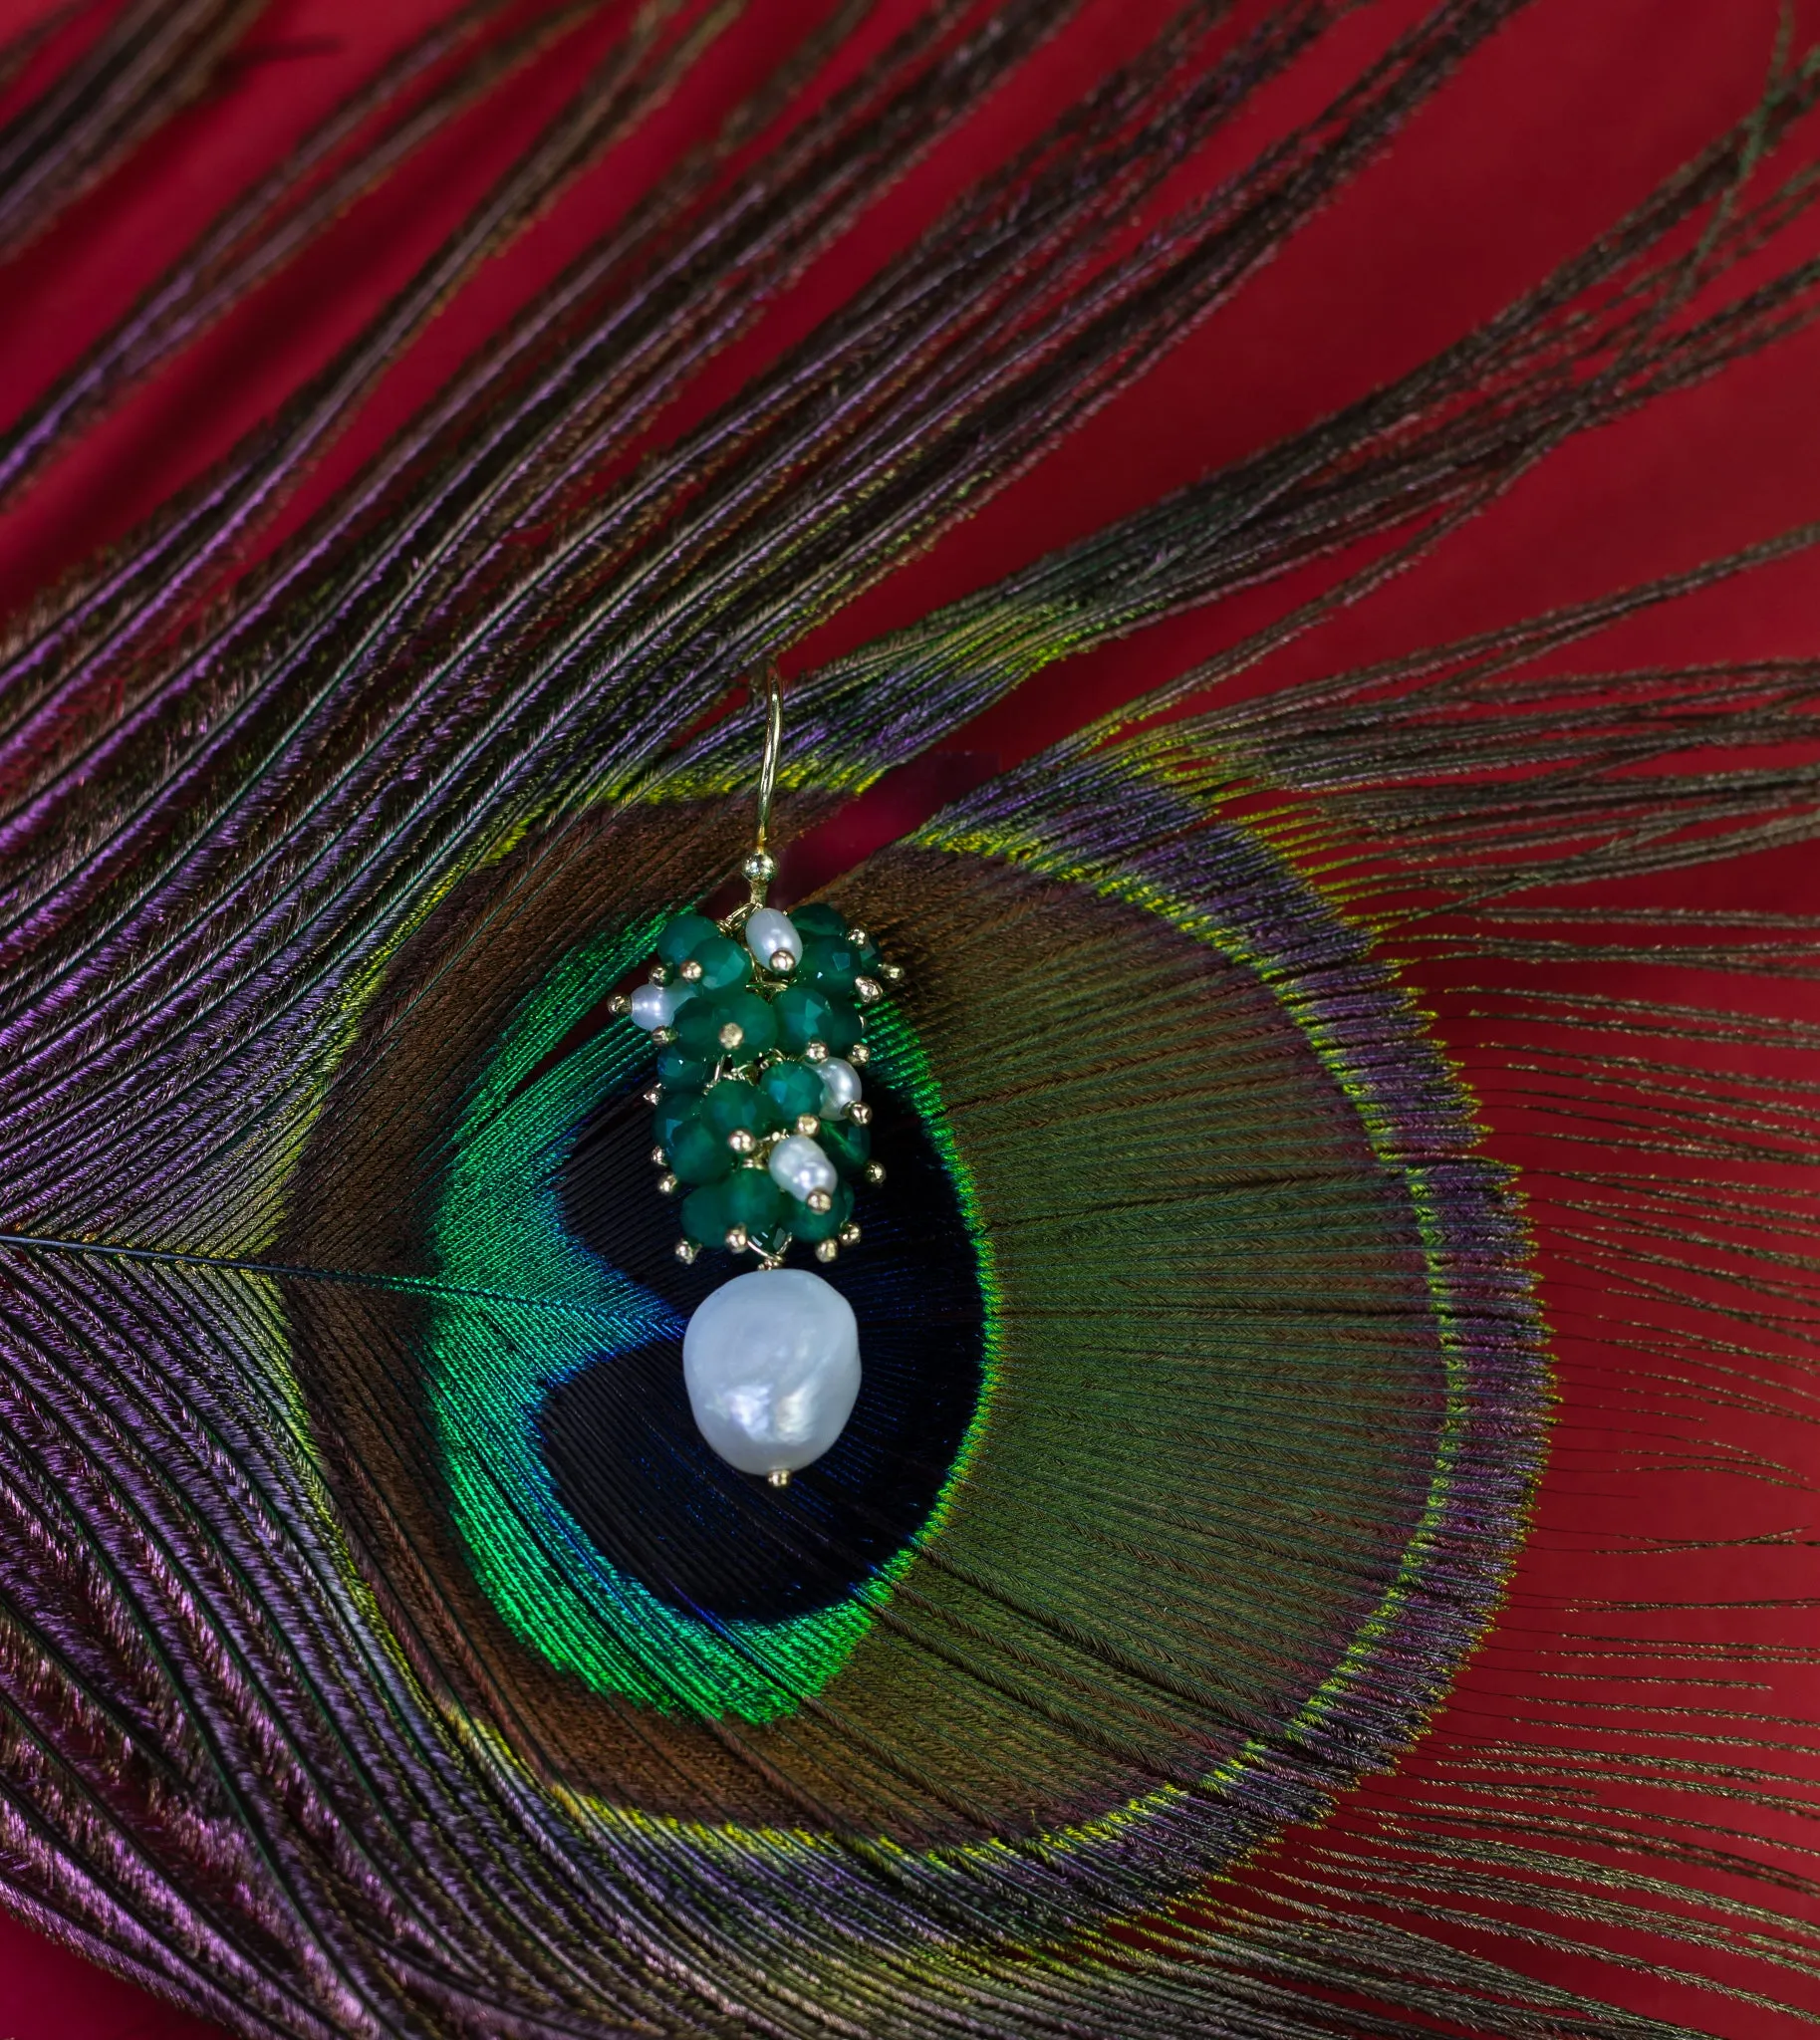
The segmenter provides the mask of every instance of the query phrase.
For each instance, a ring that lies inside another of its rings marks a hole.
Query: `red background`
[[[1035,473],[823,628],[788,663],[799,668],[950,599],[1221,462],[1302,425],[1457,337],[1583,243],[1753,102],[1772,57],[1778,0],[1535,0],[1413,122],[1394,147],[1225,310]],[[1572,443],[1424,567],[1280,652],[1256,684],[1363,662],[1662,573],[1820,515],[1820,334],[1810,334],[1602,433]],[[131,400],[0,521],[0,608],[10,609],[96,545],[124,532],[331,354],[432,248],[575,84],[578,50],[603,48],[629,11],[620,6],[429,148],[319,247]],[[256,173],[448,0],[273,0],[215,96],[176,121],[3,274],[0,406],[13,415]],[[754,0],[686,87],[459,298],[386,382],[286,515],[292,526],[462,357],[759,74],[788,32],[824,11],[810,0]],[[922,161],[708,377],[696,403],[712,400],[845,294],[982,167],[1033,130],[1164,16],[1156,0],[1089,0],[1078,19],[975,119]],[[952,778],[977,771],[979,753],[1009,759],[1242,634],[1299,592],[1281,587],[1176,620],[1049,672],[950,742]],[[1820,590],[1801,556],[1632,623],[1600,644],[1601,662],[1820,652]],[[0,2040],[174,2040],[211,2031],[0,1919]],[[1347,21],[1183,180],[1204,181],[1321,99],[1418,8],[1389,0]],[[1644,2009],[1751,2040],[1796,2030],[1773,2014],[1710,2005],[1651,1975],[1587,1974],[1556,1962],[1553,1973]],[[1759,904],[1812,905],[1808,867],[1793,853],[1708,882]],[[930,771],[879,788],[854,843],[927,796]],[[0,0],[0,36],[50,13],[49,0]],[[1525,1583],[1546,1587],[1554,1561],[1538,1546]],[[886,0],[880,31],[913,9]],[[1782,1695],[1812,1718],[1813,1690]]]

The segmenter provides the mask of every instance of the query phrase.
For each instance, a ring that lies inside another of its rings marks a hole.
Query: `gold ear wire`
[[[757,800],[755,852],[766,852],[769,822],[781,748],[782,726],[781,682],[775,660],[768,660],[765,667],[766,713],[765,734]]]

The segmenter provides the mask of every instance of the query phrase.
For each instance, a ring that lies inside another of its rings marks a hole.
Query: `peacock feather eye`
[[[675,1258],[673,1203],[650,1192],[650,1050],[612,990],[665,935],[632,907],[582,937],[514,948],[508,1018],[409,1141],[442,1156],[419,1247],[439,1279],[368,1394],[414,1405],[426,1453],[360,1452],[362,1485],[384,1482],[386,1519],[435,1527],[467,1635],[491,1641],[481,1689],[540,1695],[542,1736],[576,1789],[702,1820],[709,1802],[645,1791],[640,1753],[653,1736],[687,1772],[733,1722],[785,1792],[817,1786],[841,1831],[967,1847],[1031,1830],[1090,1860],[1173,1819],[1182,1793],[1227,1804],[1232,1849],[1262,1816],[1289,1817],[1412,1733],[1497,1596],[1538,1454],[1544,1395],[1520,1232],[1501,1170],[1476,1158],[1471,1108],[1394,981],[1309,885],[1243,828],[1203,829],[1171,857],[1089,863],[1062,824],[1009,841],[957,815],[871,864],[838,903],[914,960],[915,1002],[884,1001],[868,1021],[867,1118],[818,1128],[856,1181],[876,1155],[860,1250],[822,1267],[857,1322],[864,1382],[841,1437],[779,1491],[722,1458],[692,1420],[680,1365],[683,1328],[722,1281],[708,1257]],[[774,1055],[658,1104],[666,1157],[685,1173],[690,1129],[728,1161],[692,1198],[768,1172],[732,1164],[729,1137],[788,1147],[787,1107],[859,1087],[859,1072]],[[444,1003],[497,1011],[493,959],[428,923],[406,968]],[[298,1325],[309,1403],[326,1436],[360,1430],[313,1303]],[[888,1777],[831,1763],[839,1735],[900,1753]],[[599,827],[590,859],[623,871],[634,823]],[[778,1816],[764,1791],[741,1802],[756,1827]],[[1039,1673],[1051,1698],[1032,1722],[1028,1680]],[[423,1006],[406,984],[388,1011]],[[450,901],[454,931],[479,909]]]

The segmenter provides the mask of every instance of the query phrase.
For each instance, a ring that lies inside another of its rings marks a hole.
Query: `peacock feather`
[[[1812,918],[1746,889],[1815,830],[1813,660],[1608,661],[1591,640],[1796,559],[1816,525],[1388,659],[1328,658],[1322,629],[1422,577],[1471,518],[1617,423],[1799,337],[1820,301],[1810,213],[1820,61],[1786,17],[1745,115],[1493,317],[1349,402],[874,630],[829,636],[1167,363],[1545,1],[1189,0],[1183,5],[483,0],[435,7],[18,411],[0,441],[0,514],[31,502],[131,397],[419,165],[537,88],[524,142],[342,347],[162,501],[17,609],[0,660],[0,1896],[73,1948],[245,2035],[1232,2036],[1757,2036],[1815,2016],[1812,1653],[1799,1641],[1814,1328]],[[694,1430],[680,1373],[681,1329],[726,1268],[674,1256],[675,1214],[650,1193],[649,1046],[613,1005],[670,915],[711,902],[747,845],[761,722],[749,677],[780,658],[790,676],[775,835],[787,885],[829,899],[909,966],[871,1033],[877,1154],[862,1247],[827,1270],[859,1320],[866,1379],[840,1443],[780,1491],[731,1470]],[[209,104],[262,9],[188,0],[44,15],[0,55],[0,257],[49,263],[86,197]],[[566,220],[570,250],[403,403],[388,379],[463,293]],[[1058,666],[1215,612],[1235,621],[1212,648],[1136,667],[1104,713],[1046,721]],[[887,798],[1020,709],[1030,740],[907,814]],[[907,179],[950,145],[967,173],[907,228]],[[1666,1533],[1665,1484],[1706,1527]]]

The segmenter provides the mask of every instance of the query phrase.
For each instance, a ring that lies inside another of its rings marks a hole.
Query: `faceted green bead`
[[[743,1039],[736,1049],[721,1051],[740,1063],[750,1062],[775,1046],[777,1037],[775,1016],[770,1002],[753,992],[741,991],[714,1002],[729,1009],[730,1019],[741,1027]]]
[[[699,1113],[688,1115],[678,1126],[668,1148],[671,1169],[684,1182],[702,1184],[716,1181],[730,1173],[735,1158],[723,1136],[716,1133]]]
[[[652,1130],[654,1143],[667,1153],[671,1151],[678,1128],[690,1117],[700,1103],[698,1095],[680,1092],[665,1096],[652,1113]]]
[[[784,1224],[787,1206],[791,1201],[763,1167],[747,1166],[736,1170],[725,1185],[730,1224],[741,1224],[754,1237],[766,1240]]]
[[[657,954],[662,961],[673,967],[687,960],[699,942],[719,933],[713,921],[698,913],[685,913],[670,920],[658,935],[656,946]]]
[[[660,1051],[657,1067],[658,1078],[665,1092],[686,1093],[699,1093],[712,1075],[713,1063],[689,1055],[674,1044]]]
[[[771,1065],[760,1076],[759,1085],[776,1106],[782,1125],[791,1126],[804,1114],[819,1114],[822,1106],[822,1081],[813,1067],[800,1061],[790,1060]]]
[[[834,1006],[834,999],[818,987],[804,983],[793,983],[779,993],[773,1004],[779,1044],[788,1051],[799,1054],[813,1040],[828,1041],[824,1030]]]
[[[871,1156],[872,1142],[870,1128],[845,1120],[831,1120],[823,1123],[817,1138],[818,1143],[842,1175],[857,1176],[862,1172]]]
[[[716,995],[744,988],[752,973],[752,959],[746,947],[710,927],[710,932],[695,944],[687,959],[701,966],[701,975],[697,983],[697,992]]]
[[[817,937],[806,942],[798,970],[799,981],[812,983],[822,989],[847,995],[851,994],[856,979],[863,974],[857,951],[850,944],[829,938]]]
[[[832,1237],[851,1219],[854,1206],[854,1192],[844,1181],[833,1190],[831,1209],[823,1214],[813,1211],[806,1203],[788,1197],[787,1225],[792,1237],[812,1243]]]
[[[740,1064],[751,1060],[772,1046],[777,1032],[770,1004],[751,992],[736,992],[707,999],[692,999],[676,1020],[677,1045],[690,1055],[717,1059],[728,1057]],[[741,1029],[741,1040],[730,1046],[722,1040],[722,1031],[730,1024]]]
[[[686,1237],[700,1246],[721,1246],[733,1221],[730,1215],[728,1199],[729,1185],[725,1180],[694,1189],[684,1200],[681,1209],[682,1228]]]
[[[703,1117],[711,1128],[723,1138],[737,1131],[745,1131],[759,1137],[779,1131],[783,1122],[775,1102],[763,1089],[742,1079],[722,1079],[707,1091],[702,1103]]]
[[[862,1039],[864,1024],[858,1008],[846,998],[829,995],[827,1001],[829,1009],[820,1037],[833,1055],[844,1056]]]
[[[697,997],[690,1001],[677,1016],[675,1023],[676,1045],[684,1054],[697,1061],[704,1061],[711,1065],[726,1054],[720,1040],[720,1032],[733,1018],[729,1001]]]
[[[811,938],[837,940],[846,933],[848,923],[844,915],[835,907],[825,901],[809,901],[790,909],[790,918],[806,942]]]

